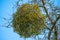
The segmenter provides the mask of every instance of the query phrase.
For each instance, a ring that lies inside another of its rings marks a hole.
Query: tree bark
[[[48,40],[50,40],[51,33],[53,29],[55,29],[55,33],[56,39],[57,40],[57,33],[56,28],[53,27],[56,27],[56,24],[59,19],[60,19],[60,15],[59,15],[56,20],[52,25],[53,25],[50,30],[48,36]]]
[[[55,25],[55,30],[54,35],[55,33],[54,40],[58,40],[58,29]]]

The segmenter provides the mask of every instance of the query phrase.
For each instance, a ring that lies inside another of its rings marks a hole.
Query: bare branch
[[[48,34],[48,39],[50,40],[50,36],[52,31],[56,25],[57,21],[60,19],[60,15],[59,15],[56,20],[53,24],[53,27],[52,25],[51,29]]]
[[[51,29],[45,24],[46,28],[49,30]]]
[[[50,16],[49,17],[49,13],[45,6],[45,4],[44,0],[42,0],[43,7],[45,11],[47,16],[53,25],[53,22]]]
[[[54,40],[58,40],[58,29],[55,25],[55,29],[54,27],[55,31],[54,33],[55,35]]]
[[[16,3],[17,6],[19,6],[19,4],[20,0],[18,0]]]

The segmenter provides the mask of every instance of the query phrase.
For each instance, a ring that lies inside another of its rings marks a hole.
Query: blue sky
[[[13,12],[12,8],[16,1],[17,0],[0,0],[0,24],[1,24],[5,25],[3,23],[7,24],[5,23],[8,21],[4,21],[1,17],[4,17],[9,19],[11,14],[13,13]],[[7,28],[3,26],[1,26],[0,29],[0,40],[23,40],[23,38],[19,38],[21,37],[16,33],[12,31],[14,30],[11,28]]]
[[[23,40],[23,38],[20,38],[20,37],[17,33],[13,32],[13,28],[11,27],[12,28],[7,28],[3,26],[2,27],[1,24],[3,24],[4,26],[3,22],[4,24],[5,22],[5,26],[7,21],[3,20],[1,17],[4,17],[8,19],[10,18],[10,14],[11,16],[13,12],[12,8],[14,4],[15,5],[16,0],[0,0],[0,24],[1,28],[0,26],[0,40]],[[55,3],[57,6],[60,5],[59,2],[60,4],[60,0],[56,0]],[[26,2],[25,0],[24,2]],[[30,38],[29,40],[31,40]]]
[[[3,25],[6,25],[7,24],[7,21],[2,19],[2,17],[5,18],[9,19],[13,13],[13,7],[15,5],[16,0],[0,0],[0,25],[1,27],[0,27],[0,40],[24,40],[23,38],[20,38],[20,36],[19,35],[13,31],[13,28],[11,27],[9,28],[4,27]],[[30,38],[28,40],[32,40]],[[25,0],[24,2],[26,2]],[[2,25],[2,24],[4,24]],[[22,4],[22,3],[21,3]]]

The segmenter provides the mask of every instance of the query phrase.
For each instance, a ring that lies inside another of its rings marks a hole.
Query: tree
[[[58,7],[54,6],[53,1],[50,0],[47,0],[47,1],[41,0],[40,2],[42,2],[42,6],[39,7],[43,7],[46,13],[46,15],[48,17],[49,20],[51,25],[53,26],[50,29],[48,34],[48,40],[50,40],[50,36],[51,36],[51,34],[54,28],[54,35],[56,35],[54,36],[54,40],[58,40],[58,29],[56,24],[57,24],[57,22],[60,19],[60,11],[59,10]],[[46,5],[48,5],[49,8],[52,8],[49,10],[49,9],[48,10]],[[36,2],[38,3],[37,1],[34,1],[34,4]],[[59,15],[57,13],[58,13],[58,11],[59,11]],[[56,19],[53,19],[53,17]],[[50,11],[52,11],[50,12]],[[57,17],[57,16],[59,16]],[[57,10],[58,10],[58,11]],[[52,16],[53,15],[53,16]],[[55,16],[55,17],[54,17]]]
[[[54,5],[54,1],[53,0],[52,1],[51,0],[47,0],[45,1],[45,0],[32,0],[32,4],[38,4],[39,7],[42,7],[44,10],[43,10],[43,13],[45,11],[46,14],[46,19],[48,19],[49,21],[47,21],[45,25],[47,29],[48,28],[49,31],[49,33],[48,33],[48,40],[50,40],[50,36],[51,36],[52,31],[55,31],[53,32],[55,36],[54,36],[54,40],[58,40],[57,36],[58,37],[58,28],[57,25],[56,25],[59,19],[60,19],[60,11],[59,11],[60,9]],[[50,29],[49,26],[47,25],[46,24],[49,24],[47,22],[50,22],[51,25]],[[19,1],[17,3],[18,4]],[[46,6],[47,4],[48,6]],[[48,9],[47,7],[49,7]],[[59,13],[59,15],[57,13]],[[54,17],[54,16],[56,16]],[[54,18],[56,18],[54,19]],[[40,4],[39,4],[40,3]],[[18,6],[18,5],[17,5]],[[47,27],[48,26],[48,27]]]
[[[28,36],[26,36],[27,34],[25,35],[22,34],[22,32],[19,33],[21,36],[24,36],[24,37],[30,37],[33,34],[37,35],[37,33],[40,34],[41,31],[40,30],[38,26],[37,30],[39,30],[39,31],[37,31],[35,30],[36,28],[33,27],[33,28],[30,28],[31,25],[30,23],[32,22],[34,24],[33,26],[35,26],[35,27],[39,25],[40,26],[42,26],[42,25],[37,24],[38,22],[42,21],[40,19],[42,18],[42,20],[44,20],[43,25],[44,25],[43,28],[44,29],[44,26],[45,26],[45,29],[48,29],[50,31],[48,32],[48,40],[51,40],[51,36],[53,32],[53,35],[54,35],[54,40],[58,40],[58,33],[60,32],[58,31],[60,27],[58,28],[58,23],[60,25],[60,23],[58,21],[60,21],[60,8],[57,7],[57,6],[55,6],[55,4],[54,4],[54,0],[32,0],[31,3],[29,3],[30,0],[28,1],[28,4],[25,4],[20,6],[19,4],[19,2],[24,0],[18,0],[16,4],[17,4],[17,7],[18,9],[17,9],[17,12],[15,14],[13,14],[13,21],[12,21],[12,24],[15,31],[16,32],[18,33],[18,31],[17,30],[19,29],[19,26],[18,25],[21,25],[18,23],[20,18],[19,18],[20,15],[19,14],[22,12],[23,13],[24,12],[24,14],[20,14],[23,15],[22,19],[24,18],[27,18],[27,17],[29,18],[32,17],[31,19],[28,19],[28,20],[27,19],[24,19],[24,20],[20,20],[24,22],[25,21],[26,24],[26,21],[28,21],[27,24],[24,25],[24,23],[22,24],[22,26],[25,26],[26,27],[29,26],[29,28],[26,28],[26,31],[24,30],[25,33],[27,33],[28,32]],[[32,8],[32,7],[34,7],[34,6],[38,7],[38,10],[39,10],[38,12],[39,12],[38,14],[36,13],[37,10],[35,10],[35,8]],[[28,14],[30,15],[29,13],[31,12],[32,10],[34,10],[32,14],[34,14],[34,15],[28,16]],[[44,18],[46,17],[46,22],[45,19],[42,18],[42,16],[41,16],[41,18],[38,16],[43,15]],[[23,9],[23,11],[21,10],[21,12],[20,13],[18,13],[19,9]],[[34,29],[35,30],[35,32],[33,31],[32,32],[29,32],[30,30]],[[26,8],[31,7],[32,10],[29,9],[26,9]],[[23,7],[25,5],[28,6],[28,7],[25,8],[25,7]],[[17,19],[18,20],[18,22],[16,23],[16,20],[15,19]],[[34,15],[35,15],[36,20],[34,19]],[[16,31],[16,26],[18,27]],[[34,22],[32,22],[33,20],[35,20]],[[43,12],[39,11],[42,10]],[[44,13],[45,15],[41,14]],[[37,4],[37,5],[34,5],[34,4]],[[28,12],[29,12],[28,14],[26,14]],[[14,23],[14,20],[15,20],[15,23]],[[36,22],[36,20],[39,20]],[[35,12],[36,14],[34,14]],[[32,18],[33,20],[31,20]],[[31,20],[31,22],[29,20]],[[46,23],[44,24],[44,22]],[[22,31],[21,29],[20,31]],[[36,26],[35,23],[36,23]],[[17,24],[17,25],[14,25]],[[31,4],[33,4],[31,5]],[[39,9],[40,8],[40,10]],[[41,8],[43,8],[41,9]],[[48,22],[50,22],[48,23]],[[27,24],[29,24],[27,25]],[[28,30],[28,29],[30,29]],[[37,32],[35,33],[35,32]],[[38,7],[39,6],[39,7]],[[22,7],[23,7],[23,8]],[[24,9],[25,9],[25,10]],[[27,12],[26,11],[27,11]],[[26,12],[26,13],[25,12]],[[39,13],[40,13],[40,14]],[[39,14],[39,15],[38,14]],[[33,16],[33,17],[32,16]],[[37,19],[38,18],[38,19]],[[26,26],[25,25],[26,25]],[[30,25],[30,26],[29,25]],[[24,27],[23,27],[24,28]],[[40,32],[39,32],[40,31]],[[38,33],[39,32],[39,33]],[[21,34],[20,34],[21,33]],[[30,33],[30,34],[29,34]],[[32,33],[32,34],[31,34]]]

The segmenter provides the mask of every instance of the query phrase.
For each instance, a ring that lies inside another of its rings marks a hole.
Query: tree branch
[[[45,24],[46,28],[49,30],[51,29]]]
[[[53,24],[53,27],[52,25],[50,32],[49,30],[48,39],[50,40],[50,36],[53,29],[56,25],[57,21],[60,19],[60,15],[59,15],[56,20]]]
[[[47,16],[53,25],[53,22],[50,16],[49,15],[48,10],[46,9],[44,0],[42,0],[43,7],[45,11]]]
[[[58,28],[55,26],[54,30],[55,29],[54,35],[55,34],[54,40],[58,40],[58,30],[57,32]]]

